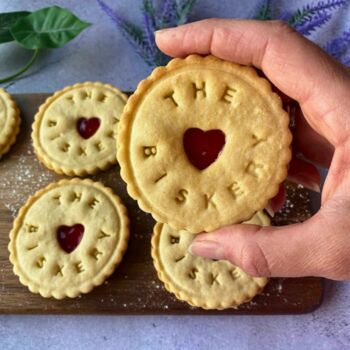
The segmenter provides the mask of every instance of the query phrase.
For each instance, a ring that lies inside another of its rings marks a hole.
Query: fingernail
[[[298,183],[307,189],[308,189],[315,192],[319,193],[321,192],[320,188],[320,184],[319,184],[316,182],[304,180],[299,180]]]
[[[162,34],[174,28],[170,27],[170,28],[166,28],[155,31],[154,34],[157,35]]]
[[[310,179],[310,176],[308,176],[296,174],[290,175],[289,173],[288,178],[289,180],[293,182],[301,185],[308,189],[316,192],[319,193],[321,192],[320,185],[320,180],[318,181],[314,181]]]
[[[307,188],[318,193],[322,192],[321,191],[320,186],[319,184],[314,182],[310,182],[310,183],[303,185]]]
[[[200,256],[211,259],[225,259],[225,252],[223,248],[219,243],[215,241],[205,240],[197,240],[199,241],[194,240],[189,247],[188,250],[191,254]]]
[[[270,202],[269,202],[265,209],[269,215],[273,218],[275,214],[274,210],[273,210]]]

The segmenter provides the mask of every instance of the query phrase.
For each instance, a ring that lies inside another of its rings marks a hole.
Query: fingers
[[[197,235],[188,250],[193,254],[213,259],[223,259],[228,260],[252,276],[281,277],[320,276],[337,280],[343,280],[350,279],[350,237],[349,233],[350,221],[349,211],[350,207],[350,201],[344,197],[342,190],[338,198],[326,203],[320,211],[310,219],[303,223],[279,227],[261,227],[254,225],[234,225],[222,228],[214,232]]]
[[[225,259],[230,261],[235,265],[240,267],[249,274],[254,276],[277,277],[295,277],[322,274],[318,245],[320,230],[319,224],[316,219],[311,219],[306,223],[280,227],[261,227],[254,225],[235,225],[223,228],[211,233],[200,234],[195,238],[190,247],[190,252],[194,254],[213,259]]]
[[[350,100],[348,96],[350,85],[350,79],[349,72],[342,66],[334,61],[317,46],[306,39],[281,22],[273,21],[266,22],[258,21],[216,19],[201,21],[156,33],[156,42],[160,49],[172,56],[185,56],[191,53],[204,54],[212,54],[223,59],[229,60],[263,69],[268,78],[282,91],[300,103],[310,124],[333,145],[344,142],[350,133],[350,125],[345,124],[342,119],[348,112],[350,108]]]

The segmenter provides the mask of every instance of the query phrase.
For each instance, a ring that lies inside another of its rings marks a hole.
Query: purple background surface
[[[148,349],[248,349],[309,349],[350,349],[350,282],[328,282],[325,300],[320,308],[311,314],[296,316],[193,317],[165,316],[132,317],[64,316],[0,316],[0,349],[12,349]],[[100,10],[95,0],[76,1],[64,0],[49,1],[39,0],[0,0],[0,12],[20,10],[32,10],[54,4],[70,8],[80,17],[93,23],[92,27],[83,33],[79,38],[62,49],[45,52],[35,67],[19,80],[3,85],[10,93],[27,92],[44,92],[53,91],[78,81],[99,80],[112,83],[126,90],[134,89],[138,81],[147,75],[151,70],[134,52],[109,20]],[[199,0],[191,19],[199,19],[209,17],[249,17],[255,13],[258,1],[223,0],[221,1]],[[27,58],[22,49],[11,43],[0,46],[0,76],[4,76],[24,63]],[[332,21],[314,36],[318,43],[324,43],[332,36],[349,26],[350,10],[346,8],[337,12]],[[113,8],[117,8],[129,18],[135,21],[140,20],[139,0],[106,0]],[[308,1],[275,1],[286,9],[294,9]]]

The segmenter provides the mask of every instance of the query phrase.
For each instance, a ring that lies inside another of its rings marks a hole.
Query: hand
[[[322,191],[321,208],[314,216],[305,222],[282,227],[261,227],[253,225],[234,225],[222,228],[210,233],[197,235],[189,250],[194,254],[213,259],[227,259],[253,276],[282,276],[287,277],[310,276],[321,276],[337,280],[350,279],[350,73],[346,68],[332,59],[317,46],[301,36],[285,24],[279,21],[263,22],[256,21],[211,19],[193,23],[161,31],[156,33],[156,42],[160,49],[170,56],[181,57],[194,53],[203,55],[212,54],[220,58],[246,65],[252,65],[261,70],[276,87],[289,97],[299,102],[302,112],[297,117],[293,146],[313,163],[330,168]],[[307,171],[307,164],[299,162],[299,176],[315,187]]]

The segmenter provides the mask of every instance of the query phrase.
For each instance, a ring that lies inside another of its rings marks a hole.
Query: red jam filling
[[[210,166],[219,156],[225,144],[225,134],[220,130],[216,129],[212,130],[204,131],[198,128],[191,128],[187,129],[183,137],[183,143],[185,152],[189,160],[197,169],[202,170]]]
[[[65,252],[70,253],[74,251],[77,248],[81,241],[83,237],[84,233],[84,226],[80,224],[76,224],[72,226],[67,226],[63,225],[58,227],[57,232],[57,239],[60,246]]]
[[[88,139],[94,135],[100,126],[100,119],[96,117],[87,118],[83,118],[83,117],[78,119],[77,124],[77,130],[81,137],[85,139]]]

